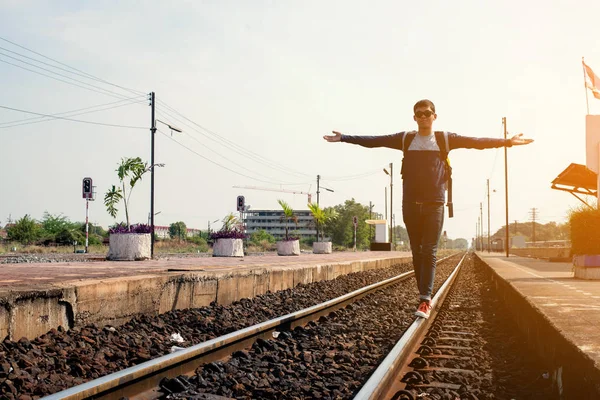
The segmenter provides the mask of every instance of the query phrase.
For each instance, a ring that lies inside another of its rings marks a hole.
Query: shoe
[[[431,307],[429,303],[425,301],[424,301],[422,302],[421,302],[415,313],[415,316],[427,319],[430,315]]]

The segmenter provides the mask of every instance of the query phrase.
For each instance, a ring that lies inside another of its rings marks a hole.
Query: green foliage
[[[285,222],[285,240],[289,240],[289,228],[288,223],[293,221],[297,228],[298,218],[294,213],[292,207],[285,201],[281,199],[277,201],[282,208],[283,214],[280,219]]]
[[[315,227],[319,233],[321,241],[325,240],[324,239],[325,231],[329,225],[338,217],[337,211],[335,209],[331,208],[322,209],[318,204],[314,203],[309,203],[308,206],[312,214]],[[318,242],[319,237],[316,238]]]
[[[347,200],[344,204],[334,206],[333,209],[338,216],[326,227],[325,231],[332,239],[334,245],[347,247],[353,247],[354,231],[353,220],[353,216],[357,216],[358,220],[357,233],[357,249],[368,249],[370,245],[370,240],[369,236],[370,232],[369,226],[365,222],[369,217],[369,207],[356,202],[354,199]]]
[[[250,235],[249,240],[252,244],[259,246],[261,246],[263,241],[266,241],[271,244],[276,242],[276,241],[275,237],[264,230],[260,230],[260,231],[255,232]]]
[[[9,241],[16,241],[22,244],[27,245],[33,243],[41,238],[42,234],[42,230],[39,224],[33,219],[28,216],[30,215],[26,215],[14,223],[15,224],[7,229],[7,235]]]
[[[234,230],[241,230],[242,229],[241,222],[238,217],[237,217],[232,213],[229,214],[223,218],[222,223],[223,224],[220,230],[222,232],[230,232]]]
[[[107,211],[111,217],[116,218],[117,216],[118,210],[116,206],[123,198],[123,194],[122,190],[114,185],[113,184],[110,190],[106,192],[104,199],[104,203],[107,208]]]
[[[71,223],[66,216],[61,215],[53,215],[46,211],[45,210],[41,223],[41,227],[45,234],[54,236],[66,228],[70,228],[72,224]]]
[[[176,238],[180,240],[185,240],[187,236],[187,228],[185,223],[181,221],[173,223],[169,225],[169,235],[172,239]]]
[[[515,221],[509,224],[509,234],[511,237],[517,235],[524,236],[527,241],[533,241],[533,237],[534,225],[535,227],[535,241],[538,242],[553,240],[569,240],[571,236],[571,229],[569,223],[557,223],[553,221],[543,224],[536,222],[535,225],[532,221],[522,222]],[[493,238],[499,238],[504,239],[506,232],[506,226],[504,225],[490,237]],[[483,235],[487,237],[487,232]],[[584,209],[576,209],[580,211]]]
[[[593,255],[600,254],[600,210],[596,208],[585,208],[581,207],[570,212],[569,218],[571,231],[572,254],[579,255]]]
[[[187,238],[187,242],[191,243],[197,246],[198,246],[198,250],[201,252],[207,252],[209,248],[206,239],[200,236],[194,236]]]
[[[63,245],[73,245],[73,242],[76,241],[80,244],[85,244],[85,235],[76,227],[65,226],[57,233],[56,233],[54,241],[58,244]]]
[[[121,185],[121,187],[117,188],[113,185],[111,189],[105,194],[104,203],[107,208],[107,212],[114,218],[116,218],[118,211],[116,207],[119,201],[123,200],[126,216],[127,226],[130,226],[129,213],[129,200],[133,189],[136,183],[141,179],[143,175],[150,170],[147,163],[142,161],[140,157],[136,157],[134,158],[123,158],[116,171]],[[129,190],[129,194],[127,194],[127,190],[126,181],[128,181]]]

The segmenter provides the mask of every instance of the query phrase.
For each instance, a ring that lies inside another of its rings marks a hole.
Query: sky
[[[317,175],[321,175],[321,185],[320,206],[334,206],[350,198],[385,213],[385,191],[391,180],[382,170],[393,162],[393,215],[402,226],[401,152],[389,149],[369,149],[342,143],[327,143],[322,137],[334,130],[349,134],[388,134],[417,128],[411,110],[416,101],[426,98],[435,102],[438,118],[433,128],[476,137],[503,137],[502,117],[506,117],[509,136],[520,132],[536,142],[508,149],[509,221],[530,222],[533,207],[539,223],[566,222],[567,212],[581,203],[568,193],[551,189],[551,181],[571,163],[586,164],[585,122],[586,104],[582,58],[600,76],[600,4],[597,0],[480,2],[475,0],[414,2],[394,1],[61,1],[0,0],[0,107],[0,117],[0,226],[26,215],[40,220],[45,211],[77,221],[85,221],[85,203],[81,194],[82,178],[92,177],[98,196],[90,205],[90,221],[106,227],[114,223],[103,204],[104,193],[119,182],[115,170],[122,157],[139,157],[150,162],[151,116],[147,93],[156,92],[156,114],[155,163],[165,164],[155,171],[155,225],[184,221],[189,228],[218,228],[224,215],[235,211],[237,195],[243,195],[251,209],[279,209],[278,198],[298,209],[306,209],[307,195],[275,190],[311,193],[316,200]],[[474,237],[481,205],[487,235],[487,179],[490,183],[490,229],[492,233],[505,224],[504,149],[472,150],[461,149],[449,153],[453,167],[454,218],[446,218],[444,228],[449,238]],[[132,222],[147,223],[150,207],[150,175],[145,175],[132,192],[129,209]],[[93,123],[47,118],[25,112],[50,115],[75,111],[62,117]],[[590,114],[600,114],[600,101],[589,94]],[[126,219],[122,205],[117,220]],[[182,133],[171,131],[165,123],[180,129]]]

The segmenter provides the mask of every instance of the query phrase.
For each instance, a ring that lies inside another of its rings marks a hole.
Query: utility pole
[[[484,238],[483,231],[483,221],[482,202],[480,202],[480,222],[481,220],[480,227],[480,234],[482,247],[482,251],[484,250],[483,241],[483,236]]]
[[[509,232],[508,227],[509,219],[508,196],[508,179],[507,156],[507,148],[505,145],[504,150],[505,172],[505,221],[507,229],[506,228],[505,241],[506,257],[509,257]],[[505,142],[507,139],[507,130],[506,117],[502,117],[502,121],[504,129],[504,136]]]
[[[514,234],[516,235],[518,231],[518,222],[519,221],[515,220],[515,225]]]
[[[488,237],[487,241],[488,247],[488,252],[489,254],[491,250],[490,241],[490,200],[489,183],[489,179],[487,179],[487,187],[488,207]]]
[[[480,219],[478,215],[477,218],[477,237],[476,235],[477,241],[477,245],[476,247],[477,251],[481,250],[481,237],[480,235],[481,233],[479,229],[479,225],[481,224],[481,217]]]
[[[532,220],[532,240],[535,246],[536,239],[535,236],[535,226],[536,214],[537,210],[536,208],[532,208],[530,213]]]
[[[151,193],[150,210],[151,240],[151,259],[153,259],[155,242],[155,236],[154,213],[154,174],[155,164],[154,160],[155,152],[155,134],[156,130],[155,111],[155,93],[151,91],[150,95],[151,115],[151,162],[150,161],[151,169]]]
[[[395,250],[394,232],[393,227],[393,163],[389,163],[390,169],[390,208],[391,236],[392,250]]]
[[[385,218],[387,222],[388,216],[388,209],[387,204],[388,206],[387,199],[387,185],[385,188]]]
[[[373,206],[371,200],[369,203],[369,218],[371,221],[372,217],[372,210]],[[369,224],[369,241],[372,241],[373,237],[372,232],[372,224]]]
[[[320,175],[317,175],[317,205],[319,205],[319,201],[320,187]]]

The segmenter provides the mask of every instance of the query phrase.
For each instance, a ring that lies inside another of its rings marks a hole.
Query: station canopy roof
[[[572,163],[552,181],[552,189],[560,190],[569,192],[585,204],[588,204],[577,195],[579,194],[588,195],[597,197],[598,184],[597,186],[598,175],[584,165]]]

